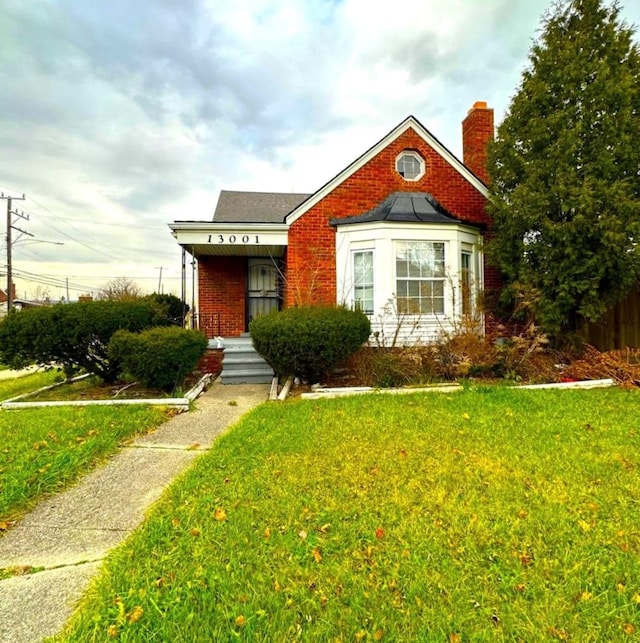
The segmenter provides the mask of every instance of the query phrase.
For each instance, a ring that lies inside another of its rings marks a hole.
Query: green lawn
[[[51,408],[0,411],[0,533],[8,522],[20,516],[27,510],[44,494],[58,491],[97,462],[116,450],[124,440],[145,432],[166,420],[166,410],[159,408],[113,406],[115,407]]]
[[[514,391],[495,386],[446,395],[374,396],[262,405],[228,433],[164,497],[144,526],[113,554],[60,641],[477,641],[587,641],[637,640],[640,624],[640,392],[613,389],[586,391]]]
[[[28,392],[34,391],[40,388],[53,384],[62,377],[60,373],[54,369],[40,372],[20,377],[4,380],[0,380],[0,402]]]

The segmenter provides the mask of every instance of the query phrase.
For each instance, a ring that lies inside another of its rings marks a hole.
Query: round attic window
[[[415,181],[421,178],[425,172],[425,161],[417,152],[411,151],[403,151],[396,159],[396,170],[406,181]]]

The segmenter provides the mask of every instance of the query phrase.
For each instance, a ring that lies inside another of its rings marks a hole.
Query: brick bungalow
[[[400,339],[406,343],[427,340],[443,330],[448,330],[474,310],[479,291],[498,285],[496,274],[484,267],[483,242],[491,224],[485,211],[487,196],[486,147],[494,132],[494,112],[483,102],[476,102],[462,123],[463,161],[459,160],[414,117],[410,116],[313,194],[222,191],[212,221],[176,221],[169,226],[183,250],[183,275],[186,271],[187,252],[197,267],[197,302],[193,301],[194,323],[211,337],[235,338],[246,332],[252,317],[277,308],[311,303],[359,305],[371,318],[373,328],[389,339],[400,325]]]

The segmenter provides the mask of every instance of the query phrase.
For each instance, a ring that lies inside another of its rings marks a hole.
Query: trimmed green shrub
[[[250,332],[255,349],[269,364],[279,376],[295,376],[306,382],[317,382],[328,375],[339,363],[347,358],[366,342],[370,334],[370,321],[363,312],[350,310],[344,307],[300,307],[276,311],[264,316],[255,318],[250,325]]]
[[[172,324],[182,325],[183,319],[188,312],[190,307],[181,299],[173,294],[163,293],[153,293],[143,297],[142,301],[148,301],[158,306],[162,313],[168,316]]]
[[[174,326],[162,328],[154,328],[138,333],[119,331],[114,334],[109,345],[109,357],[123,366],[123,370],[147,386],[170,391],[181,385],[187,375],[194,370],[199,360],[207,350],[208,341],[205,335],[199,331],[183,329]]]
[[[80,368],[97,375],[106,382],[114,382],[122,368],[108,356],[108,345],[112,335],[118,330],[138,331],[157,325],[170,324],[166,314],[161,314],[157,306],[139,300],[135,301],[105,301],[83,302],[13,311],[0,323],[0,361],[14,368],[20,368],[32,363],[45,364],[55,363],[61,366],[67,376]]]

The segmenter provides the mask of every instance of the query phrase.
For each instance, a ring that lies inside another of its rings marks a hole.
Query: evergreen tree
[[[505,294],[514,302],[518,296],[544,328],[552,333],[577,329],[584,320],[595,321],[608,309],[623,298],[640,279],[640,165],[640,53],[633,29],[621,21],[619,3],[608,6],[601,0],[563,0],[542,18],[541,34],[530,50],[529,63],[489,152],[490,194],[489,208],[495,223],[495,239],[490,245],[490,256],[501,270],[506,282]]]

